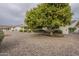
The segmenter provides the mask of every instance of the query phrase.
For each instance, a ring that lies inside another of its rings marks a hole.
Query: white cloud
[[[31,4],[27,3],[20,3],[22,4],[18,3],[17,4],[15,3],[8,3],[10,4],[7,3],[5,4],[0,4],[0,24],[12,24],[10,23],[15,24],[15,23],[18,24],[23,23],[26,11],[29,9],[30,9],[36,6],[38,4],[33,4],[29,3]],[[7,23],[7,21],[8,21],[8,22]],[[12,21],[13,21],[13,22],[12,23]]]
[[[25,16],[26,11],[36,6],[37,6],[37,4],[31,3],[1,3],[0,6],[0,24],[19,24],[23,23]],[[74,4],[70,4],[73,12],[74,13],[73,18],[75,19],[79,17],[79,4],[78,3],[76,4],[75,2]]]

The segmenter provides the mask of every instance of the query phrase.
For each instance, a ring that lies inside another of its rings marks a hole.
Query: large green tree
[[[40,4],[36,7],[32,9],[26,13],[25,22],[28,26],[29,28],[33,30],[36,29],[46,27],[51,33],[51,29],[52,30],[56,28],[59,28],[61,26],[65,26],[70,24],[72,16],[71,9],[70,5],[67,3],[42,3],[44,4]]]

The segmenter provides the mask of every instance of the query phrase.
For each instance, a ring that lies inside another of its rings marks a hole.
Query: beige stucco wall
[[[79,32],[79,28],[77,26],[75,32]]]
[[[67,29],[70,27],[66,26],[64,27],[60,27],[60,30],[62,30],[63,34],[69,34],[69,30]]]

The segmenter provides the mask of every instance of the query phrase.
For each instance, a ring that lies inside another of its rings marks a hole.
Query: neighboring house
[[[63,34],[69,34],[69,28],[73,28],[76,27],[76,28],[75,32],[79,32],[79,24],[77,27],[77,25],[79,22],[79,20],[73,20],[72,22],[71,20],[71,25],[63,27],[60,27],[61,31],[62,29]]]
[[[6,25],[0,25],[0,29],[4,31],[9,31],[12,26]]]
[[[18,31],[22,28],[21,27],[20,25],[15,25],[17,26],[11,27],[10,31]]]
[[[75,27],[76,27],[76,28],[75,32],[79,32],[79,21],[78,21]]]
[[[18,31],[22,28],[18,26],[14,28],[14,31]]]
[[[0,29],[4,31],[4,32],[9,31],[20,31],[20,29],[24,29],[22,27],[26,26],[22,24],[20,25],[0,25]]]
[[[68,30],[69,26],[65,26],[64,28],[63,26],[59,28],[61,29],[59,30],[62,30],[62,33],[65,34],[69,34],[69,28]]]
[[[25,29],[23,28],[28,26],[24,24],[20,24],[22,25],[0,25],[0,29],[4,31],[4,32],[8,31],[12,32],[13,31],[20,31],[21,29]]]
[[[79,20],[74,20],[72,24],[69,26],[73,28],[75,27],[77,29],[73,32],[79,32]]]

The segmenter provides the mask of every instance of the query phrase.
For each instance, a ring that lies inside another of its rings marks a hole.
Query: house
[[[10,30],[12,26],[8,25],[0,25],[0,29],[4,31],[9,31]]]
[[[25,29],[23,27],[27,25],[22,24],[20,25],[0,25],[0,29],[4,31],[4,32],[8,31],[12,32],[13,31],[20,31],[20,29]]]
[[[76,27],[76,28],[75,32],[79,32],[79,20],[75,20],[71,21],[71,24],[63,27],[60,27],[60,30],[62,30],[63,34],[69,34],[69,28],[73,28]],[[77,24],[78,24],[78,25],[77,26]]]
[[[4,32],[7,31],[18,31],[21,27],[21,26],[9,25],[0,25],[0,29],[4,31]]]
[[[21,29],[21,25],[18,25],[11,27],[10,31],[19,31]]]
[[[62,30],[62,33],[65,34],[69,34],[69,29],[68,31],[69,26],[65,26],[65,27],[62,26],[58,29]]]
[[[75,27],[76,27],[75,33],[76,31],[78,34],[79,30],[79,21],[78,21]]]

